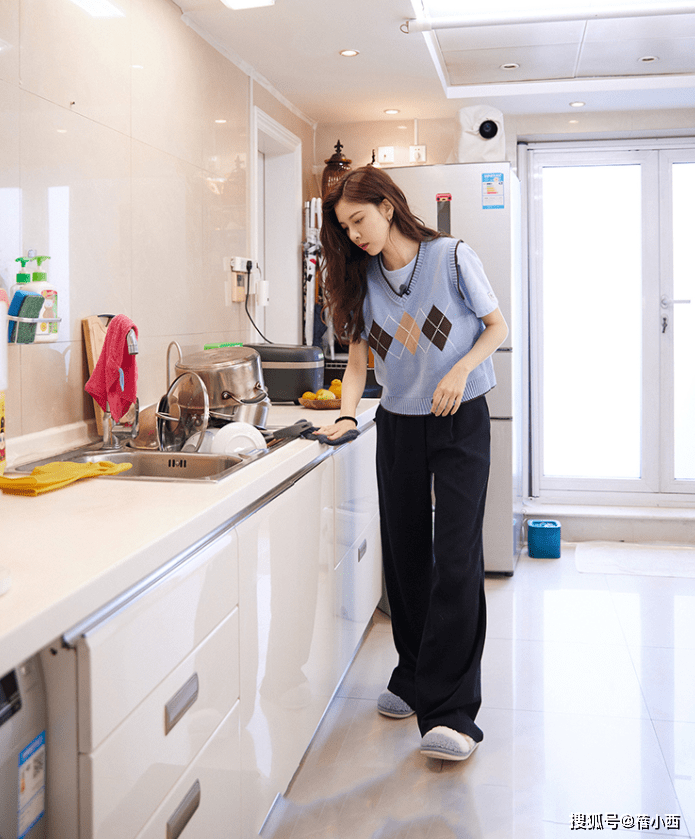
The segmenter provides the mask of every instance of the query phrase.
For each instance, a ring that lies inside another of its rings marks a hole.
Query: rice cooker
[[[323,387],[324,373],[324,354],[320,347],[283,344],[269,344],[245,344],[244,346],[256,351],[260,356],[264,380],[268,395],[272,402],[290,402],[297,403],[302,394],[308,391],[315,392]]]

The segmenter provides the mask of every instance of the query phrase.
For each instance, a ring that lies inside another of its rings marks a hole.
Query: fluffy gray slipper
[[[379,713],[385,716],[398,719],[402,719],[412,716],[415,712],[406,702],[399,697],[386,689],[379,697],[377,703],[377,709]]]
[[[446,726],[437,726],[426,733],[422,739],[420,751],[423,755],[437,759],[458,761],[467,760],[479,744],[469,736],[458,732]]]

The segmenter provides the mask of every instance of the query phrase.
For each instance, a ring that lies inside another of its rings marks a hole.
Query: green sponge
[[[22,305],[18,316],[24,318],[38,318],[45,302],[41,294],[27,294],[27,295]],[[24,323],[20,322],[17,324],[16,337],[16,343],[33,343],[35,336],[37,323]]]

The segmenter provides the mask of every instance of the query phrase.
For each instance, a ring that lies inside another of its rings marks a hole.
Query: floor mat
[[[644,544],[621,542],[588,541],[576,543],[575,562],[578,571],[588,573],[619,574],[676,577],[695,577],[695,548],[687,545]]]

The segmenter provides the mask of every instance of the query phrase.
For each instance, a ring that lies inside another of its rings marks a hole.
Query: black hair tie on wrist
[[[335,422],[337,423],[343,420],[348,420],[352,421],[357,427],[358,423],[358,422],[356,418],[351,416],[339,416]]]

